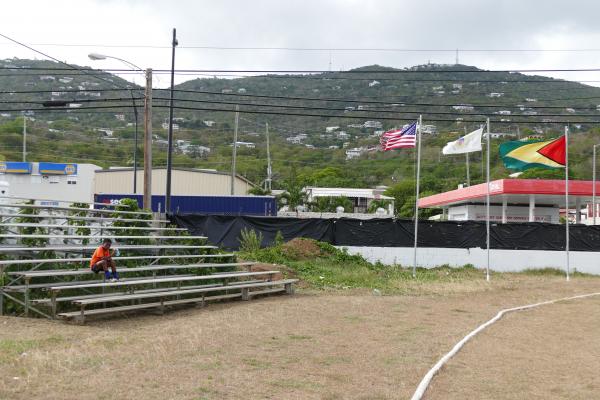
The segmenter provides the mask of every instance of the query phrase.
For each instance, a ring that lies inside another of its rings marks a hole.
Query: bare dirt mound
[[[274,264],[262,263],[258,263],[251,266],[250,269],[251,272],[258,272],[271,271],[276,270],[281,271],[285,266]],[[280,280],[284,278],[283,274],[284,273],[281,272],[274,274],[272,278],[274,280]]]
[[[288,257],[292,259],[299,260],[313,259],[318,257],[322,255],[321,249],[318,245],[315,240],[303,238],[295,238],[290,241],[282,245],[282,248]]]

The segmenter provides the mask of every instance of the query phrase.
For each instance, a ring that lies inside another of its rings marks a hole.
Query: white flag
[[[482,151],[481,141],[483,130],[483,128],[480,128],[462,137],[455,141],[449,142],[445,145],[442,151],[444,155],[451,154],[459,154],[473,152],[478,151]]]

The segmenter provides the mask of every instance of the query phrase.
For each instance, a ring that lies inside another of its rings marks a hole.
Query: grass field
[[[600,278],[577,275],[570,282],[548,270],[542,274],[494,274],[491,283],[486,283],[481,272],[468,267],[457,271],[440,268],[417,280],[406,279],[402,268],[385,272],[363,265],[360,260],[336,260],[332,254],[328,263],[322,256],[307,258],[309,267],[300,265],[302,257],[296,257],[287,272],[307,279],[295,296],[280,296],[177,310],[162,316],[143,314],[91,321],[87,326],[77,326],[40,319],[0,317],[0,399],[392,399],[409,399],[424,373],[463,336],[503,308],[571,295],[600,291]],[[594,298],[549,306],[508,316],[466,346],[434,380],[427,399],[596,399],[600,391],[595,374],[600,366],[597,333],[600,299]],[[344,262],[349,266],[345,273],[334,273]]]

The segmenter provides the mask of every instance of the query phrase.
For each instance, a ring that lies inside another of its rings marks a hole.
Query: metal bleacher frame
[[[272,279],[280,275],[280,271],[252,271],[253,262],[235,262],[235,254],[218,252],[217,247],[203,244],[164,244],[174,240],[204,241],[207,237],[182,235],[185,229],[166,226],[169,220],[156,218],[147,211],[129,211],[16,203],[11,198],[12,204],[0,204],[0,252],[4,259],[0,260],[0,315],[4,312],[4,300],[13,302],[24,316],[38,315],[53,319],[58,317],[83,323],[87,315],[100,315],[150,309],[157,309],[162,313],[166,307],[188,304],[204,305],[206,301],[237,299],[248,300],[253,296],[284,292],[292,295],[295,279]],[[102,273],[97,279],[85,279],[95,275],[89,268],[89,256],[106,236],[115,241],[113,247],[128,254],[112,256],[123,279],[117,282],[106,282]],[[146,239],[152,244],[128,244],[121,241]],[[59,303],[67,307],[79,307],[78,311],[58,311]],[[23,233],[24,228],[43,228],[42,233]],[[14,222],[19,216],[38,222]],[[122,267],[122,261],[136,261],[134,266]],[[46,240],[42,246],[30,243],[34,239]],[[70,221],[83,221],[84,225],[70,225]],[[34,209],[40,214],[22,213]],[[66,291],[75,293],[67,296],[59,296]],[[139,226],[123,226],[123,224],[135,223]],[[86,229],[88,234],[76,234]],[[49,264],[53,264],[55,269],[47,269]],[[48,312],[39,307],[50,307]],[[117,220],[121,226],[112,226]],[[128,230],[124,236],[118,234]],[[88,308],[95,305],[102,308]],[[8,212],[17,209],[16,213]]]

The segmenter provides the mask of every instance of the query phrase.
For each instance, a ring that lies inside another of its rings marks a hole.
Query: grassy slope
[[[484,273],[470,265],[455,268],[445,265],[430,269],[418,267],[415,279],[412,275],[412,268],[398,265],[371,264],[359,255],[350,255],[344,250],[340,250],[329,244],[308,239],[294,239],[293,241],[258,250],[240,252],[240,258],[257,260],[261,262],[285,265],[289,268],[287,274],[296,276],[311,288],[331,290],[362,289],[376,289],[385,294],[393,294],[438,293],[443,287],[464,283],[469,285],[475,282],[485,283]],[[517,275],[540,276],[551,276],[564,275],[563,271],[552,269],[530,270],[519,273],[494,273],[493,280],[503,280],[507,277]],[[576,272],[577,277],[594,277]]]

